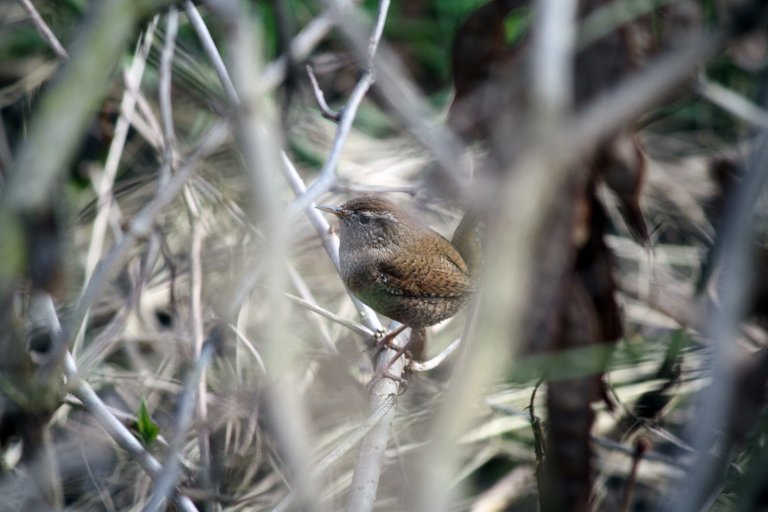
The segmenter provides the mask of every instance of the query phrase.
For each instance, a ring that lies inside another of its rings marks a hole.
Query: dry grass
[[[214,65],[183,47],[173,50],[167,13],[155,19],[143,56],[141,46],[123,68],[141,85],[137,96],[120,80],[101,105],[135,104],[135,109],[110,116],[109,126],[126,124],[125,144],[105,147],[115,175],[108,183],[102,159],[83,153],[77,165],[91,181],[66,193],[73,214],[66,230],[66,279],[52,296],[14,281],[14,312],[25,329],[46,326],[72,357],[65,379],[55,373],[62,402],[43,420],[52,456],[23,460],[18,436],[3,448],[0,511],[35,506],[81,510],[132,510],[176,507],[185,510],[342,510],[349,501],[350,486],[367,454],[357,448],[385,425],[390,430],[383,440],[380,482],[372,487],[376,510],[418,509],[424,503],[447,503],[450,510],[537,510],[533,416],[546,417],[542,391],[532,398],[539,377],[526,369],[534,360],[501,361],[460,408],[459,433],[439,424],[458,392],[450,388],[457,360],[467,365],[464,351],[452,356],[429,373],[407,373],[408,386],[379,397],[370,381],[378,361],[371,354],[373,319],[361,319],[326,251],[330,236],[302,214],[290,217],[297,203],[278,150],[285,148],[304,182],[311,184],[339,136],[345,143],[329,186],[307,201],[333,205],[362,190],[407,190],[391,196],[419,213],[427,224],[449,237],[461,214],[458,202],[441,201],[441,173],[428,177],[434,159],[422,144],[387,120],[385,137],[355,125],[348,134],[320,117],[310,88],[301,88],[292,99],[286,132],[282,134],[274,98],[253,93],[265,68],[271,69],[258,52],[259,19],[221,5],[204,19],[221,24],[226,67],[249,64],[231,74],[240,105],[226,115],[235,100],[218,81]],[[650,251],[633,243],[612,205],[615,234],[610,235],[627,335],[616,346],[606,377],[615,409],[599,403],[594,432],[597,506],[609,511],[629,480],[633,482],[635,509],[654,509],[676,495],[697,450],[691,440],[699,392],[708,388],[712,340],[706,335],[708,304],[697,297],[695,287],[707,249],[715,234],[707,209],[718,190],[709,173],[713,156],[734,151],[733,146],[672,145],[677,135],[652,122],[641,134],[651,157],[642,203],[656,240]],[[663,396],[669,400],[658,418],[631,429],[637,400],[671,381]],[[463,335],[468,312],[430,330],[430,356]],[[765,331],[749,324],[733,342],[741,362],[765,345]],[[115,420],[127,428],[134,443],[142,436],[137,417],[142,400],[159,428],[159,438],[132,446]],[[734,475],[728,475],[717,505],[726,510],[733,496]],[[630,477],[638,438],[649,444],[635,475]],[[679,377],[658,374],[670,356],[679,366]],[[65,328],[60,336],[55,317],[42,312],[51,299]],[[435,482],[449,483],[432,502],[424,489]],[[444,459],[432,460],[434,446],[451,446]],[[380,111],[370,98],[362,102],[363,115]],[[40,497],[45,482],[62,496]],[[170,74],[172,86],[163,93],[157,87]],[[751,454],[748,449],[733,455],[734,465]],[[680,354],[669,355],[674,341],[680,341]],[[182,29],[193,30],[182,12]]]

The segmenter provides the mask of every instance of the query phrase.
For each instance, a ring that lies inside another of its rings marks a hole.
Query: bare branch
[[[162,167],[158,185],[163,187],[176,167],[175,157],[176,141],[173,119],[171,94],[172,76],[172,61],[175,49],[175,45],[178,28],[178,12],[174,6],[168,10],[166,21],[165,40],[162,50],[159,73],[158,95],[162,124],[164,159],[166,165]]]
[[[233,80],[243,108],[237,109],[237,138],[245,162],[252,205],[252,219],[266,241],[260,263],[267,270],[264,274],[267,301],[266,314],[258,324],[264,343],[263,355],[272,383],[265,388],[267,417],[272,426],[282,459],[291,471],[291,482],[298,494],[301,508],[308,510],[324,510],[324,504],[318,502],[319,486],[314,469],[305,457],[313,444],[313,434],[308,425],[308,413],[304,404],[300,381],[297,377],[296,353],[287,349],[285,339],[290,335],[286,304],[281,298],[287,284],[286,258],[291,229],[283,213],[278,178],[274,171],[280,167],[279,142],[274,139],[279,131],[266,103],[268,99],[258,94],[257,89],[261,72],[261,41],[251,29],[252,18],[250,9],[240,8],[223,13],[228,27],[228,44]]]
[[[734,363],[737,347],[732,341],[743,311],[750,270],[750,252],[754,228],[752,220],[753,210],[768,183],[768,131],[762,134],[762,145],[753,157],[746,179],[741,184],[731,210],[727,214],[726,223],[722,232],[724,237],[721,261],[727,261],[729,266],[727,279],[721,276],[717,285],[721,298],[720,307],[716,314],[707,316],[705,335],[713,341],[708,368],[712,384],[702,391],[695,421],[689,425],[688,440],[699,455],[692,466],[681,492],[667,504],[666,510],[697,511],[718,493],[713,493],[713,483],[717,481],[722,465],[727,463],[727,454],[721,453],[724,459],[706,455],[713,445],[714,436],[724,427],[732,409],[736,378]]]
[[[333,233],[330,225],[319,211],[314,208],[314,203],[306,207],[305,213],[318,234],[325,250],[335,267],[339,271],[339,259],[338,255],[339,241],[337,236]],[[284,175],[295,195],[300,196],[304,194],[306,190],[304,183],[293,164],[284,152],[281,153]],[[368,326],[373,332],[382,331],[383,327],[374,311],[351,295],[350,296],[364,324]]]
[[[695,87],[697,93],[714,104],[738,118],[758,128],[768,129],[768,112],[748,100],[741,95],[730,89],[709,80],[705,76],[701,75],[697,81]]]
[[[346,511],[357,511],[372,510],[374,503],[384,460],[386,448],[389,442],[391,426],[394,416],[394,408],[391,408],[363,439],[358,451],[348,498]],[[371,397],[369,409],[374,411],[384,406],[387,401],[396,399],[399,391],[399,382],[392,378],[386,377],[375,382],[371,392]],[[394,377],[399,377],[404,370],[404,358],[399,358],[392,364],[394,353],[388,349],[378,356],[375,365],[377,369],[390,365],[388,370]],[[405,344],[402,339],[399,344]]]
[[[311,219],[318,213],[313,209],[315,199],[330,188],[336,179],[336,171],[342,148],[349,132],[358,108],[374,79],[373,69],[375,53],[382,35],[389,6],[389,0],[380,0],[373,32],[368,40],[367,66],[344,107],[331,151],[325,162],[318,179],[305,191],[298,175],[287,157],[283,154],[284,167],[290,176],[289,180],[295,193],[300,196],[292,204],[287,218],[291,219],[303,209]],[[385,451],[388,442],[393,414],[388,412],[364,439],[360,447],[355,465],[351,487],[347,503],[347,509],[355,512],[372,510],[376,495]],[[369,409],[372,413],[382,407],[383,401],[398,395],[399,385],[396,379],[384,378],[374,382]],[[377,372],[387,367],[394,376],[399,377],[404,369],[404,361],[402,357],[392,362],[392,357],[396,356],[396,351],[386,350],[378,355],[375,365]],[[324,240],[327,249],[332,247],[331,258],[338,267],[338,243],[328,243]],[[331,10],[342,11],[336,2],[331,2]],[[329,236],[326,231],[317,230],[322,238]],[[399,344],[404,346],[404,341],[398,339]],[[371,322],[367,314],[362,317]],[[312,221],[317,226],[321,223]],[[363,308],[363,313],[370,308]]]
[[[394,409],[390,409],[381,419],[364,439],[359,451],[353,477],[353,490],[350,494],[347,509],[352,510],[371,510],[361,507],[372,506],[378,485],[384,452],[388,443],[391,425],[394,415]],[[330,225],[311,202],[306,208],[305,213],[315,228],[331,260],[339,271],[338,249],[339,245],[337,236],[331,232]],[[383,407],[387,401],[398,396],[400,383],[395,379],[383,378],[375,382],[372,389],[369,410],[372,414]],[[398,358],[394,363],[390,363],[396,352],[390,349],[381,352],[374,363],[377,370],[391,364],[389,371],[395,377],[401,376],[404,369],[404,358]],[[283,152],[283,168],[286,179],[297,196],[304,194],[306,189],[296,169]],[[382,327],[375,312],[355,298],[351,298],[364,323],[374,331],[381,331]],[[407,341],[401,335],[395,341],[396,346],[403,346]],[[360,486],[355,493],[354,481]]]
[[[228,72],[226,66],[206,25],[199,12],[191,0],[187,0],[184,4],[185,11],[189,20],[193,27],[227,95],[232,105],[238,105],[240,101],[237,92]]]
[[[308,64],[305,68],[309,77],[315,97],[323,117],[338,123],[341,117],[341,113],[333,111],[326,103],[323,91],[320,88],[311,66]]]
[[[375,19],[375,24],[369,39],[367,50],[367,57],[366,62],[368,66],[373,66],[374,60],[376,56],[376,52],[382,37],[390,4],[389,0],[380,0],[378,4],[377,13]]]
[[[203,20],[192,1],[186,1],[185,8],[189,19],[197,33],[210,60],[215,69],[220,81],[233,105],[239,104],[239,99],[231,78],[216,46]],[[328,15],[324,13],[315,18],[298,34],[292,39],[290,47],[291,57],[295,60],[302,60],[307,56],[332,28],[334,23]],[[280,56],[265,67],[254,90],[254,96],[257,97],[267,93],[279,85],[286,73],[286,60],[285,56]],[[225,10],[218,6],[220,13]],[[222,15],[226,18],[227,14]]]
[[[379,408],[374,411],[367,419],[352,432],[344,435],[343,442],[336,446],[333,450],[316,462],[315,466],[319,474],[325,472],[346,454],[354,448],[374,427],[380,423],[396,404],[396,397],[391,395],[383,400]],[[273,512],[281,512],[288,509],[295,499],[294,493],[290,492],[273,510]]]
[[[322,13],[305,26],[292,40],[290,46],[291,58],[295,61],[300,61],[306,58],[310,53],[334,26],[334,20],[326,13]],[[264,94],[278,86],[285,76],[287,67],[287,60],[285,56],[280,56],[266,66],[260,78],[257,90],[257,94]]]
[[[260,371],[265,375],[267,375],[267,370],[265,365],[263,359],[258,351],[255,347],[253,343],[238,326],[234,325],[229,326],[236,335],[246,347],[253,356],[258,366]]]
[[[125,235],[98,264],[80,296],[74,311],[61,333],[62,338],[55,348],[47,365],[49,371],[65,354],[73,336],[79,332],[87,317],[87,312],[113,272],[125,259],[132,248],[140,241],[148,237],[158,215],[181,191],[187,180],[207,156],[224,142],[229,134],[226,122],[218,122],[202,138],[197,148],[187,159],[180,169],[163,188],[158,189],[154,197],[132,220]]]
[[[418,361],[412,361],[409,366],[409,369],[414,372],[421,372],[421,373],[430,371],[436,368],[441,364],[460,347],[463,339],[460,337],[451,342],[450,344],[439,353],[428,360],[422,362]]]
[[[288,262],[287,269],[293,285],[302,297],[296,297],[307,305],[307,309],[315,307],[333,315],[333,314],[319,307],[311,291],[302,277],[293,265]],[[315,322],[320,334],[322,341],[329,353],[339,353],[328,330],[327,325],[323,322],[315,315],[310,315]],[[320,311],[316,312],[324,316]],[[362,328],[359,324],[354,324]]]
[[[375,69],[376,81],[375,85],[380,98],[384,100],[391,111],[403,124],[413,137],[428,150],[438,163],[437,169],[445,180],[446,186],[467,204],[472,204],[472,189],[465,178],[467,162],[464,143],[450,130],[445,127],[424,95],[406,78],[407,74],[395,52],[382,42],[377,47],[376,57],[372,63]],[[365,30],[366,24],[359,12],[340,6],[341,2],[329,1],[330,10],[340,21],[338,29],[354,53],[362,60],[367,59],[371,35]]]
[[[69,352],[65,352],[64,372],[75,396],[81,400],[84,406],[96,419],[114,440],[152,477],[156,477],[160,475],[162,468],[158,461],[148,452],[104,403],[89,384],[81,379],[74,359]],[[44,301],[45,307],[45,321],[51,333],[56,334],[61,333],[61,326],[51,296],[46,296]],[[196,508],[186,496],[178,495],[174,498],[176,505],[186,512],[197,512]]]
[[[570,0],[541,0],[535,3],[537,13],[533,27],[532,54],[529,60],[532,64],[532,94],[535,104],[533,112],[538,122],[545,123],[538,129],[549,130],[549,123],[557,123],[561,115],[569,110],[572,102],[573,64],[576,12],[577,2]]]
[[[295,199],[290,205],[286,214],[288,219],[295,219],[311,204],[334,185],[336,178],[337,167],[341,157],[341,153],[349,134],[358,109],[368,90],[373,83],[373,73],[369,70],[363,72],[362,76],[356,85],[342,111],[333,141],[331,150],[320,171],[319,176],[306,191]]]
[[[66,170],[77,148],[88,123],[110,84],[109,76],[133,32],[136,20],[145,14],[146,4],[124,0],[110,0],[94,4],[95,14],[110,21],[108,28],[103,24],[93,23],[80,33],[78,44],[74,45],[78,50],[63,66],[55,86],[49,89],[40,99],[36,114],[31,122],[28,135],[25,139],[0,200],[4,210],[23,211],[34,211],[46,207],[55,189],[57,177]],[[88,89],[88,94],[81,93]]]
[[[374,59],[376,50],[380,41],[389,6],[389,0],[380,0],[374,29],[369,39],[367,47],[368,51],[365,67],[347,102],[342,110],[330,152],[325,161],[318,178],[307,190],[290,205],[287,216],[290,220],[295,218],[313,202],[332,187],[336,179],[336,173],[342,151],[358,109],[367,92],[374,82]],[[339,17],[343,16],[343,9],[335,2],[329,2],[331,8]]]
[[[190,317],[192,325],[192,335],[195,356],[198,361],[203,360],[204,337],[202,299],[203,274],[201,254],[205,235],[204,228],[198,215],[191,215],[192,231],[192,237],[190,251]],[[200,455],[200,461],[202,477],[202,484],[206,487],[211,487],[211,454],[209,438],[208,422],[206,364],[200,369],[195,383],[197,387],[196,400],[197,435]]]
[[[180,454],[183,447],[194,416],[195,405],[200,399],[199,388],[206,369],[214,357],[215,351],[214,341],[207,341],[202,348],[192,371],[188,374],[182,391],[179,398],[179,403],[175,420],[174,431],[162,470],[153,476],[155,481],[150,498],[142,511],[147,512],[154,512],[163,510],[164,504],[175,491],[176,484],[181,474]]]
[[[677,0],[624,0],[622,1],[603,4],[585,16],[579,27],[576,46],[579,51],[588,47],[612,32],[622,25],[630,22],[656,9],[675,2]]]
[[[18,0],[21,5],[29,15],[38,31],[52,49],[57,56],[63,59],[67,59],[69,56],[67,52],[61,44],[58,39],[50,28],[42,18],[30,0]]]
[[[96,217],[94,221],[86,259],[84,286],[89,281],[102,254],[108,221],[113,200],[112,193],[115,178],[122,155],[130,126],[130,120],[133,115],[137,100],[137,95],[146,64],[146,59],[152,44],[157,21],[155,20],[144,33],[143,40],[137,47],[132,64],[125,74],[125,83],[126,87],[121,103],[121,112],[116,123],[114,134],[107,157],[103,172],[95,186],[97,193],[98,208]],[[78,358],[84,334],[81,329],[72,347],[73,357]]]
[[[315,304],[296,296],[286,293],[285,295],[288,299],[297,304],[330,320],[349,329],[364,338],[371,338],[375,336],[375,332],[368,328],[360,324],[345,319]]]

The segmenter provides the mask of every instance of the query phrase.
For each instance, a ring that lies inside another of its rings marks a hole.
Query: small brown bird
[[[469,301],[473,289],[467,264],[454,246],[446,239],[405,212],[390,201],[381,197],[368,195],[355,198],[338,207],[320,206],[316,208],[336,215],[340,220],[340,247],[339,251],[341,275],[345,285],[357,298],[377,312],[412,328],[412,338],[424,335],[415,333],[454,315]],[[422,358],[423,347],[411,347],[412,355],[418,359]]]

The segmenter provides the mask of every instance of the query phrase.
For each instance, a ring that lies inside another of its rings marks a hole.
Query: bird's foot
[[[404,331],[407,327],[403,325],[388,333],[386,330],[380,330],[375,333],[375,355],[376,355],[385,349],[389,349],[397,351],[401,348],[393,343],[393,341],[400,333]]]
[[[395,362],[402,357],[407,357],[408,350],[411,344],[410,341],[401,346],[395,348],[396,352],[394,356],[381,367],[376,370],[373,377],[372,382],[375,382],[383,378],[389,378],[397,381],[402,384],[406,384],[406,380],[398,375],[393,375],[390,371]],[[404,366],[406,369],[410,361],[411,360],[406,359]]]

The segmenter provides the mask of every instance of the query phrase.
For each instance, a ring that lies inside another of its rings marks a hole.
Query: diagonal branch
[[[87,382],[80,378],[77,366],[74,359],[70,353],[66,351],[64,365],[64,372],[74,395],[82,401],[84,407],[91,413],[107,432],[150,476],[154,478],[160,475],[163,469],[159,462],[150,454],[103,402],[94,390]],[[44,308],[44,321],[52,334],[61,334],[61,325],[50,295],[46,295],[42,301]],[[192,503],[190,499],[182,495],[177,495],[174,499],[176,505],[185,512],[196,512],[197,508]]]
[[[46,41],[54,52],[59,58],[66,59],[69,57],[67,52],[51,29],[45,22],[30,0],[18,0],[21,5],[27,12],[36,28],[40,34]]]

